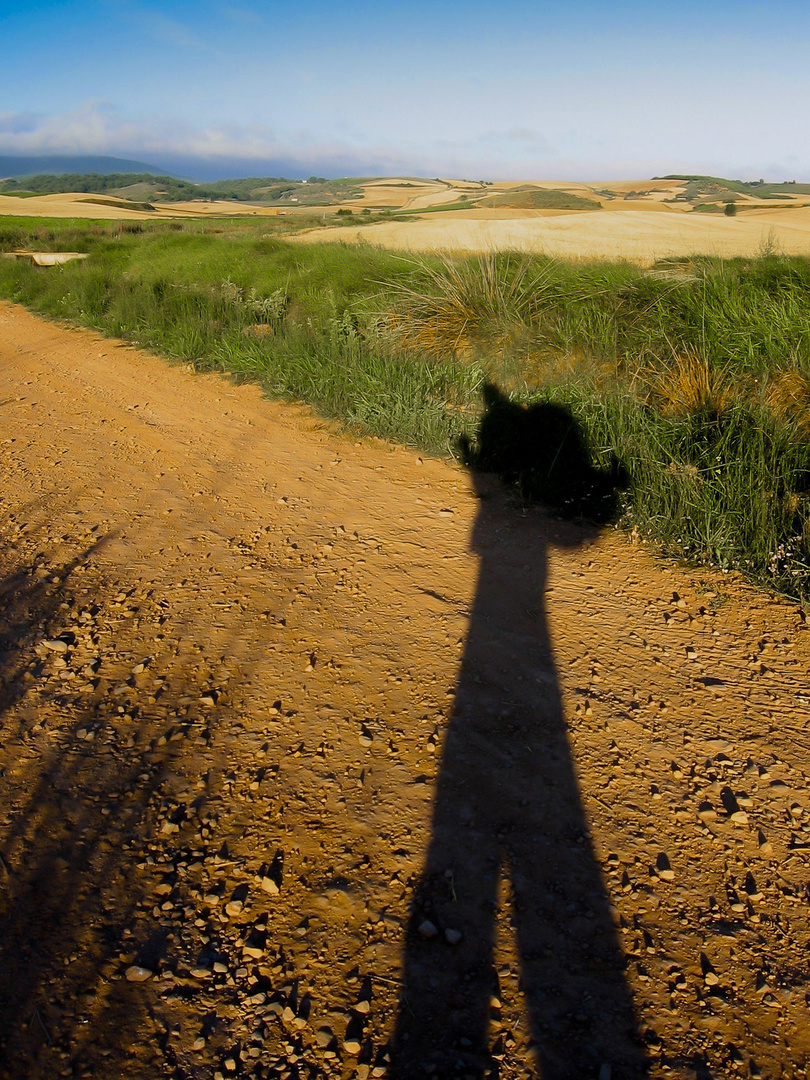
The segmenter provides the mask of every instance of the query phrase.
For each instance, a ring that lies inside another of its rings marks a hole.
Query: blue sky
[[[19,3],[0,0],[0,154],[107,154],[137,158],[188,176],[413,174],[495,179],[631,179],[678,171],[810,181],[810,2],[797,0],[642,3],[637,0],[534,0],[434,0],[260,3],[221,0],[97,0]]]

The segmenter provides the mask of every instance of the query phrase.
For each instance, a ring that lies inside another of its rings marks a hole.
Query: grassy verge
[[[45,314],[83,323],[204,368],[258,381],[273,395],[309,401],[322,413],[372,433],[439,453],[454,452],[463,440],[475,441],[484,383],[493,381],[516,403],[564,406],[577,424],[594,466],[626,476],[622,523],[677,555],[738,570],[785,593],[810,600],[810,282],[810,259],[771,256],[724,261],[698,258],[659,266],[652,273],[624,264],[575,265],[506,253],[486,258],[412,260],[357,244],[289,245],[282,238],[289,221],[100,224],[0,219],[0,247],[88,251],[89,259],[49,270],[0,259],[0,293]]]

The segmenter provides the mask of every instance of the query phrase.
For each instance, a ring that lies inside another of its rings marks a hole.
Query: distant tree
[[[725,204],[724,212],[725,216],[734,216],[737,214],[737,210],[736,203],[732,201]]]

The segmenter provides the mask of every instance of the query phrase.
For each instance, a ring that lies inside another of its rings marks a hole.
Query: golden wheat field
[[[734,194],[736,215],[722,214],[723,190],[689,200],[686,181],[669,179],[592,183],[547,181],[477,182],[465,180],[394,177],[358,181],[350,198],[324,206],[251,202],[213,201],[160,202],[148,209],[118,197],[83,193],[48,194],[22,198],[0,194],[0,215],[122,220],[196,219],[229,216],[287,216],[304,227],[303,217],[318,224],[291,237],[303,243],[333,242],[366,243],[394,250],[475,253],[511,250],[540,253],[572,260],[620,259],[648,266],[659,259],[700,254],[727,257],[756,255],[766,251],[792,255],[810,253],[810,195],[781,194],[778,201],[747,192]],[[334,226],[340,211],[344,211],[341,228]],[[408,219],[385,220],[392,215]]]

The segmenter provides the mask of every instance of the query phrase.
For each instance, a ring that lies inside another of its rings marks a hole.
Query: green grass
[[[670,174],[663,177],[653,179],[680,180],[687,182],[686,194],[690,199],[698,197],[703,194],[713,194],[722,191],[746,194],[762,199],[782,198],[791,195],[810,194],[810,184],[803,184],[792,182],[743,181],[711,176],[694,174]]]
[[[810,599],[810,259],[768,255],[754,259],[677,259],[648,271],[626,264],[568,264],[533,255],[414,259],[360,244],[293,245],[282,239],[287,231],[313,222],[283,220],[107,223],[0,218],[0,249],[83,250],[90,258],[58,268],[37,268],[20,261],[0,260],[0,293],[46,315],[91,326],[202,368],[258,381],[270,395],[308,401],[321,413],[362,430],[438,453],[456,453],[465,438],[475,445],[485,381],[495,382],[517,404],[549,402],[571,411],[595,466],[627,477],[621,521],[672,554],[742,571],[782,592]]]
[[[601,208],[601,203],[558,189],[528,188],[524,189],[515,189],[480,200],[479,205],[494,208],[584,210],[594,211]]]

